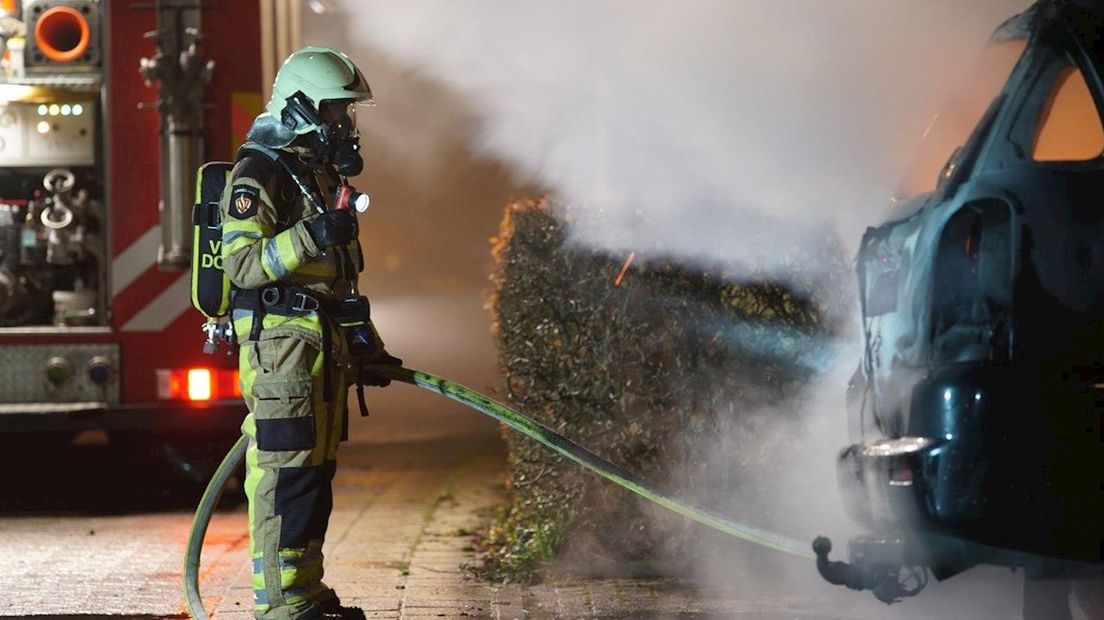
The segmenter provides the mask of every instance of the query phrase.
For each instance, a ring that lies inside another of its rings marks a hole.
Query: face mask
[[[301,123],[318,126],[317,130],[304,135],[297,139],[297,143],[310,149],[313,153],[309,163],[336,166],[341,176],[355,176],[363,170],[363,160],[359,152],[359,133],[356,127],[356,103],[349,100],[335,100],[323,101],[316,113],[308,98],[297,92],[293,97],[288,99],[288,105],[284,112],[283,123],[291,128]]]
[[[363,170],[363,159],[359,152],[359,132],[356,126],[356,104],[344,102],[323,102],[320,112],[323,122],[318,132],[320,144],[324,145],[325,157],[336,166],[341,176],[356,176]]]
[[[333,157],[333,161],[340,175],[348,177],[360,174],[363,169],[363,159],[359,152],[359,140],[355,137],[340,140],[334,147]]]

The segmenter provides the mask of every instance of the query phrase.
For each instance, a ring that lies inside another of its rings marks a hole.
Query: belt
[[[362,296],[338,299],[321,296],[308,289],[292,286],[274,286],[237,290],[232,303],[234,308],[255,311],[260,310],[264,313],[285,316],[300,316],[313,312],[318,312],[331,318],[341,325],[362,324],[370,315],[370,307],[367,298]]]
[[[315,311],[323,311],[324,302],[328,305],[338,300],[327,300],[318,296],[311,291],[299,287],[268,286],[260,288],[240,290],[236,291],[232,302],[234,309],[253,310],[261,309],[264,313],[286,316],[295,316],[302,315]]]

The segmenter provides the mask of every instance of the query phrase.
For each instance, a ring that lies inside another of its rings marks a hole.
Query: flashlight
[[[335,209],[340,210],[354,209],[359,213],[363,213],[368,209],[370,202],[369,196],[365,193],[356,191],[352,186],[343,183],[339,188],[335,200]]]

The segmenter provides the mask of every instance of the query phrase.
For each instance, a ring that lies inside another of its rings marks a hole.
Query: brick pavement
[[[990,616],[966,612],[936,595],[888,608],[865,593],[857,594],[821,583],[811,565],[793,585],[741,593],[714,591],[669,579],[569,579],[532,586],[492,584],[471,578],[461,567],[475,560],[474,533],[485,529],[496,507],[502,503],[505,458],[499,438],[484,435],[386,444],[346,444],[335,482],[335,508],[326,545],[327,582],[339,592],[346,604],[361,607],[368,618],[485,618],[504,619],[587,618],[753,618],[757,619],[808,618],[1015,618],[1015,599]],[[243,521],[236,537],[222,520],[218,537],[204,561],[204,591],[219,620],[251,619],[249,579]],[[967,579],[951,582],[964,598],[979,594],[991,600],[1006,599],[1004,573],[995,569],[988,574],[995,592],[972,590]],[[755,573],[756,567],[734,557],[730,579]]]
[[[796,574],[784,579],[764,579],[762,567],[739,547],[720,575],[724,582],[761,584],[738,593],[710,590],[667,579],[569,579],[528,587],[487,583],[470,578],[460,566],[475,559],[473,532],[483,530],[502,499],[505,459],[500,438],[486,432],[442,438],[448,426],[427,426],[433,432],[421,439],[382,444],[355,441],[343,446],[335,488],[335,507],[327,543],[327,579],[349,604],[361,607],[369,618],[715,618],[938,618],[1018,618],[1018,577],[1000,569],[979,569],[936,586],[916,599],[887,609],[867,594],[857,594],[821,583],[811,565],[795,564]],[[0,617],[182,618],[181,562],[191,511],[184,509],[128,514],[0,514]],[[242,504],[217,512],[209,530],[201,573],[206,605],[222,620],[251,618],[245,508]]]
[[[750,611],[753,617],[768,617],[772,611],[794,611],[789,601],[732,604],[723,599],[700,601],[693,592],[664,580],[608,580],[528,586],[493,584],[471,578],[461,567],[475,560],[475,533],[485,528],[495,508],[501,504],[505,462],[500,444],[494,436],[386,445],[350,445],[343,448],[342,462],[335,480],[335,508],[326,545],[327,582],[339,592],[346,604],[362,608],[368,618],[468,618],[691,617],[728,610]],[[225,620],[251,619],[248,567],[244,559],[246,540],[240,539],[229,545],[215,545],[204,559],[204,586],[207,605],[215,607],[216,617]]]

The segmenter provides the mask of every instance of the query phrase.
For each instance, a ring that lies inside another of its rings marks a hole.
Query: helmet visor
[[[358,135],[357,128],[357,106],[356,101],[345,99],[339,100],[327,100],[320,103],[319,110],[319,115],[323,123],[328,126],[332,135],[337,136],[353,136]]]

